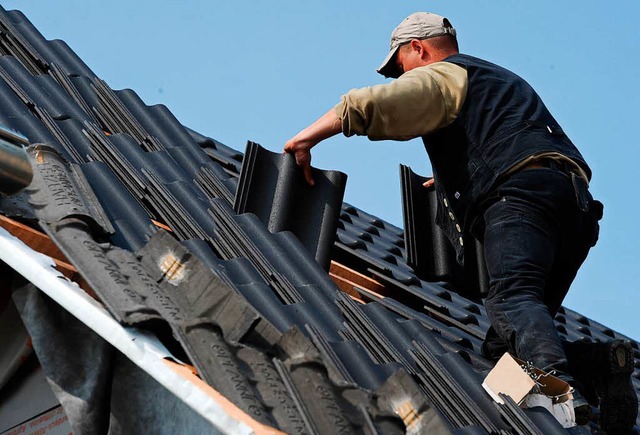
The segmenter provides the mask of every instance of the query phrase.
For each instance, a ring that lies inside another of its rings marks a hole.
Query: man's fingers
[[[312,175],[312,169],[310,164],[311,162],[311,153],[307,150],[300,150],[295,153],[296,163],[302,168],[305,180],[311,186],[315,185]]]
[[[314,186],[315,182],[313,179],[312,174],[312,170],[310,165],[307,165],[303,167],[304,175],[306,181],[310,186]]]
[[[303,171],[303,174],[306,181],[310,186],[314,186],[315,183],[312,176],[312,169],[310,165],[311,159],[310,147],[302,147],[292,139],[285,144],[283,154],[289,153],[294,155],[296,163]]]
[[[283,149],[283,154],[292,153],[296,152],[295,151],[294,145],[292,141],[290,139],[285,145]]]
[[[435,183],[435,180],[432,178],[423,183],[423,186],[426,188],[432,187]]]

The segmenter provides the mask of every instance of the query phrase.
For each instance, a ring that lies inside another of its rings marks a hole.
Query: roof
[[[461,295],[465,288],[446,280],[420,279],[406,261],[404,231],[342,201],[346,176],[332,171],[316,171],[317,189],[299,187],[291,160],[250,143],[245,155],[182,125],[164,105],[148,106],[131,90],[112,90],[63,41],[46,41],[22,13],[0,9],[0,123],[26,136],[33,145],[29,152],[36,163],[34,182],[23,194],[0,200],[2,215],[37,227],[53,240],[66,259],[119,323],[154,332],[176,357],[195,366],[201,378],[255,421],[271,427],[295,433],[415,432],[437,426],[442,432],[508,433],[512,430],[549,433],[566,433],[549,413],[520,409],[512,404],[496,405],[480,386],[492,363],[480,356],[480,345],[489,323],[483,305]],[[564,307],[555,318],[560,334],[570,340],[604,340],[627,337]],[[637,392],[640,388],[640,372],[636,370],[633,381]],[[639,344],[632,340],[638,366]]]

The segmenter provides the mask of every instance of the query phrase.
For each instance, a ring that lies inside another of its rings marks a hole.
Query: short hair
[[[454,51],[458,52],[459,50],[457,39],[454,35],[448,34],[439,36],[422,39],[422,41],[428,41],[429,46],[437,50],[442,51]],[[406,52],[410,47],[410,42],[404,44],[400,46],[398,50]]]
[[[456,36],[449,34],[445,34],[437,37],[429,38],[429,44],[435,48],[439,50],[444,50],[442,51],[451,50],[459,51],[458,42]]]

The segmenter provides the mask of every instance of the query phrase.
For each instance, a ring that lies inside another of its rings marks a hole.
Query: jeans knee
[[[485,299],[484,304],[486,309],[488,313],[503,312],[507,312],[511,310],[516,306],[520,305],[522,301],[522,298],[512,294],[508,291],[491,292],[490,290],[489,296]]]

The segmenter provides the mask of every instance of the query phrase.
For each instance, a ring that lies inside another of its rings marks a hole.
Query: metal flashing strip
[[[217,429],[225,433],[239,433],[248,434],[253,433],[252,428],[245,423],[228,415],[221,406],[204,391],[198,388],[171,369],[165,364],[163,359],[171,356],[161,343],[152,335],[132,328],[125,328],[118,324],[106,311],[75,284],[69,281],[53,268],[54,264],[51,259],[32,250],[0,227],[0,259],[35,285],[60,305],[116,348],[142,369],[208,421]]]

